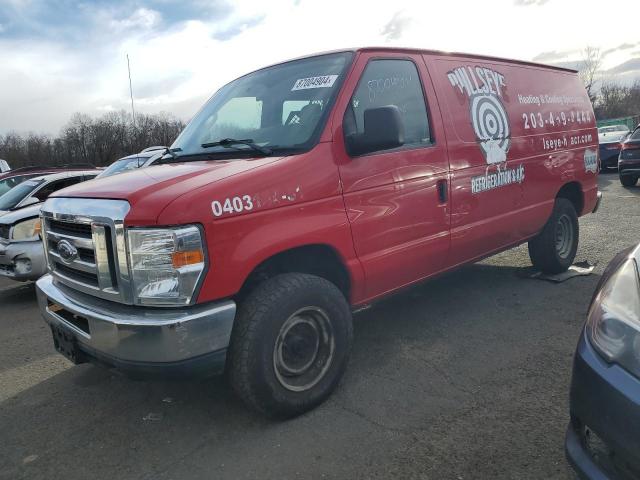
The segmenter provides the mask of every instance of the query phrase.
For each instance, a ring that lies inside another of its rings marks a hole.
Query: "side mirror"
[[[364,133],[351,135],[346,138],[347,146],[349,153],[353,155],[360,155],[376,151],[396,148],[404,145],[404,124],[398,107],[394,105],[385,106],[364,110]]]
[[[40,203],[40,201],[38,198],[31,196],[20,202],[19,206],[20,208]]]

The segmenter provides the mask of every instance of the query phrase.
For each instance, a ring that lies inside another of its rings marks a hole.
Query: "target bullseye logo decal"
[[[470,116],[472,125],[476,139],[488,164],[504,163],[510,146],[510,139],[511,133],[508,115],[502,101],[503,91],[506,87],[504,75],[490,69],[478,66],[474,67],[467,66],[454,69],[446,74],[452,86],[458,89],[460,93],[469,98]]]
[[[475,134],[478,140],[488,163],[492,164],[504,162],[510,145],[510,130],[508,116],[502,103],[496,95],[482,93],[473,95],[470,99],[470,106],[472,123]]]

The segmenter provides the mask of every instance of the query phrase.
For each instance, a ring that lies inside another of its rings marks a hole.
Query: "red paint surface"
[[[352,279],[352,304],[359,304],[458,265],[526,241],[540,231],[549,216],[558,191],[567,183],[576,182],[583,195],[585,215],[596,205],[597,174],[585,170],[585,149],[597,150],[597,133],[591,104],[575,72],[489,58],[410,50],[364,49],[357,54],[318,144],[307,153],[287,157],[194,162],[157,166],[78,185],[64,191],[64,196],[127,199],[132,207],[126,221],[129,226],[170,225],[200,223],[205,229],[210,266],[198,299],[199,303],[235,295],[254,267],[275,254],[301,245],[322,244],[332,247],[346,265]],[[414,61],[420,75],[429,114],[433,144],[425,148],[407,149],[352,158],[346,153],[342,131],[342,117],[363,70],[371,58],[402,58]],[[475,137],[470,118],[469,98],[451,85],[447,72],[460,67],[487,68],[504,75],[503,103],[507,110],[512,135],[505,168],[525,167],[525,181],[478,193],[471,193],[471,179],[496,169],[488,165]],[[572,110],[589,111],[591,121],[525,129],[522,116],[534,113],[545,117]],[[252,211],[213,217],[211,201],[249,194],[255,206]],[[564,96],[579,99],[573,106],[554,104],[531,105],[519,103],[518,94]],[[591,141],[545,151],[543,140],[586,136],[591,135]],[[441,204],[437,191],[437,182],[447,183],[448,200]]]

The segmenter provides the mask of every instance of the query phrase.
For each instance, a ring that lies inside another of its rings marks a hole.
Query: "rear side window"
[[[52,182],[48,185],[45,186],[33,195],[39,200],[43,201],[47,199],[51,194],[57,191],[83,181],[83,177],[79,176],[56,181]]]
[[[636,128],[636,129],[633,133],[630,138],[632,140],[640,140],[640,127],[638,128]]]
[[[396,105],[400,111],[404,123],[405,135],[405,146],[413,146],[431,144],[431,138],[425,100],[417,69],[414,63],[408,60],[393,60],[374,60],[369,62],[361,78],[352,98],[343,122],[345,135],[360,134],[364,133],[364,110],[390,105]]]

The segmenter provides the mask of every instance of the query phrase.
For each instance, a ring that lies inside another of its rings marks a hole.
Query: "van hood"
[[[97,198],[126,200],[132,206],[127,221],[142,224],[152,224],[163,209],[171,202],[181,196],[201,187],[215,183],[235,175],[275,162],[283,157],[261,157],[257,158],[194,161],[163,164],[135,170],[125,173],[104,178],[98,178],[66,188],[52,195],[52,197]]]

